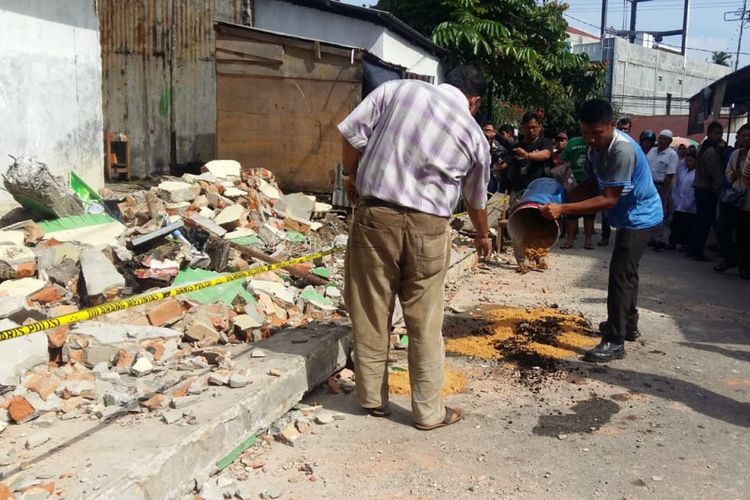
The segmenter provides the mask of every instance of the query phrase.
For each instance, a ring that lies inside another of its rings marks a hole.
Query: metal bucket
[[[531,182],[526,190],[522,192],[520,197],[512,209],[508,218],[507,229],[515,247],[527,247],[527,238],[533,234],[533,247],[551,248],[559,237],[561,228],[558,221],[544,218],[539,210],[542,205],[550,203],[564,203],[566,189],[558,182],[550,178],[540,178]]]

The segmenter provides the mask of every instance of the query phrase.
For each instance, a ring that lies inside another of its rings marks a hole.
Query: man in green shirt
[[[587,145],[582,137],[575,137],[569,140],[560,157],[563,162],[568,162],[576,184],[586,181],[587,176],[585,166],[588,148]],[[566,249],[573,248],[575,235],[578,227],[578,216],[566,216],[566,224],[565,233],[566,239],[561,248]],[[589,249],[594,249],[592,239],[596,214],[591,214],[582,216],[584,220],[584,229],[585,241],[584,248]],[[576,186],[564,186],[569,190]]]

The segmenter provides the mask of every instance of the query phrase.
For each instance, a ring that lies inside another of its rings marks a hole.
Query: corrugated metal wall
[[[98,0],[97,5],[100,24],[102,52],[104,131],[126,132],[129,136],[131,155],[131,169],[134,177],[169,173],[171,163],[182,165],[207,161],[215,158],[216,109],[215,96],[215,50],[214,21],[241,22],[242,0]]]

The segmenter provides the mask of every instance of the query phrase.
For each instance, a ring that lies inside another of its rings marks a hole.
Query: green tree
[[[542,6],[534,0],[380,0],[377,7],[389,11],[448,50],[447,64],[469,63],[478,66],[489,77],[491,98],[487,110],[500,107],[506,103],[544,112],[546,127],[549,132],[575,128],[574,113],[578,104],[600,93],[603,87],[605,67],[590,62],[587,55],[570,53],[565,30],[568,26],[562,14],[569,6],[564,3],[548,2]]]
[[[724,51],[713,51],[712,54],[712,63],[720,65],[729,67],[732,57],[730,54]]]

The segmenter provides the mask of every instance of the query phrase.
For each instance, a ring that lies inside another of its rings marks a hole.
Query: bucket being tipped
[[[531,182],[511,211],[508,218],[507,229],[512,241],[519,266],[523,269],[525,258],[537,257],[542,258],[558,239],[560,232],[560,226],[557,220],[550,220],[542,216],[540,209],[543,205],[550,203],[564,203],[565,189],[559,182],[549,178],[541,178]]]

